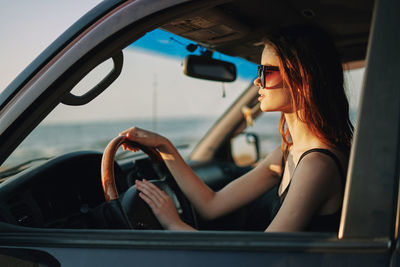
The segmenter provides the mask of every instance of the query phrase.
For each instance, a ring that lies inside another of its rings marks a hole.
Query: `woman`
[[[309,26],[295,26],[267,35],[257,78],[254,83],[258,88],[260,107],[263,112],[278,111],[282,113],[280,124],[282,139],[282,146],[275,149],[251,171],[227,185],[222,190],[215,192],[202,182],[185,162],[170,141],[163,136],[134,127],[121,133],[131,140],[158,149],[175,179],[182,190],[201,216],[207,219],[212,219],[226,214],[249,203],[273,188],[278,188],[272,204],[271,222],[265,231],[271,232],[275,231],[282,232],[310,230],[311,231],[337,231],[343,197],[345,173],[351,142],[353,127],[349,119],[349,108],[343,85],[343,70],[333,43],[327,34],[320,30]],[[136,182],[141,198],[149,205],[164,228],[172,230],[195,230],[180,219],[170,198],[162,191],[144,179]],[[134,147],[123,147],[135,151]]]

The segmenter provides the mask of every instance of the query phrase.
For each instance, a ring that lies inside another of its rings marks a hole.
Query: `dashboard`
[[[0,185],[0,204],[1,208],[0,219],[5,222],[22,226],[30,227],[53,228],[103,228],[96,217],[96,212],[99,207],[105,201],[101,183],[101,175],[100,170],[102,154],[97,152],[75,152],[52,159],[41,165],[27,170],[6,181]],[[120,193],[127,189],[126,181],[121,179],[122,173],[121,168],[116,164],[114,168],[115,172],[117,187]]]
[[[108,229],[113,228],[112,222],[105,215],[107,208],[101,183],[101,167],[102,153],[91,151],[81,151],[63,155],[49,160],[41,165],[30,168],[0,184],[0,221],[18,226],[38,228],[84,229]],[[118,192],[123,203],[132,201],[132,190],[127,190],[133,185],[135,180],[144,178],[155,181],[160,180],[160,173],[148,157],[137,157],[133,159],[121,160],[114,164],[115,179]],[[229,229],[233,230],[242,229],[249,214],[245,214],[248,209],[243,209],[212,221],[204,221],[196,213],[182,193],[175,188],[174,192],[179,192],[177,200],[184,209],[183,215],[196,225],[199,229],[208,230]],[[214,162],[206,164],[190,164],[199,177],[216,192],[229,182],[248,171],[248,168],[239,168],[234,163],[220,162]],[[148,217],[150,210],[140,213],[140,207],[127,205],[129,214],[136,217]]]

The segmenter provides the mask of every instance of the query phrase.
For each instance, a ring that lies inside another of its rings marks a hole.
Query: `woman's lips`
[[[258,98],[258,101],[260,101],[264,98],[267,93],[267,90],[282,89],[283,87],[283,83],[282,79],[279,83],[273,86],[269,87],[261,88],[261,86],[258,92],[259,96]]]
[[[260,88],[258,92],[259,95],[258,100],[259,101],[261,101],[265,96],[266,95],[262,93],[262,90],[264,89]]]
[[[260,86],[260,89],[258,90],[259,98],[258,96],[258,101],[260,101],[264,98],[267,93],[267,90],[282,89],[283,87],[283,81],[281,76],[271,75],[270,76],[271,79],[266,83],[266,87],[262,88]]]

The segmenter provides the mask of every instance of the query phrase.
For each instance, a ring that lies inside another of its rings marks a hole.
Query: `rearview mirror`
[[[191,77],[203,79],[208,80],[226,82],[231,82],[236,80],[236,66],[232,63],[211,58],[211,57],[203,55],[199,56],[193,55],[189,55],[185,57],[183,64],[183,70],[184,74]]]

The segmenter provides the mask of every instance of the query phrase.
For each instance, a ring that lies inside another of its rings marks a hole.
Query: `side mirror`
[[[203,55],[199,56],[195,55],[189,55],[184,58],[183,64],[183,70],[184,74],[191,77],[203,79],[208,80],[224,82],[231,82],[236,80],[236,66],[232,63],[211,58],[210,56]]]
[[[247,166],[257,162],[260,158],[259,139],[257,135],[253,133],[247,133],[243,132],[231,140],[231,148],[232,156],[237,166]]]

